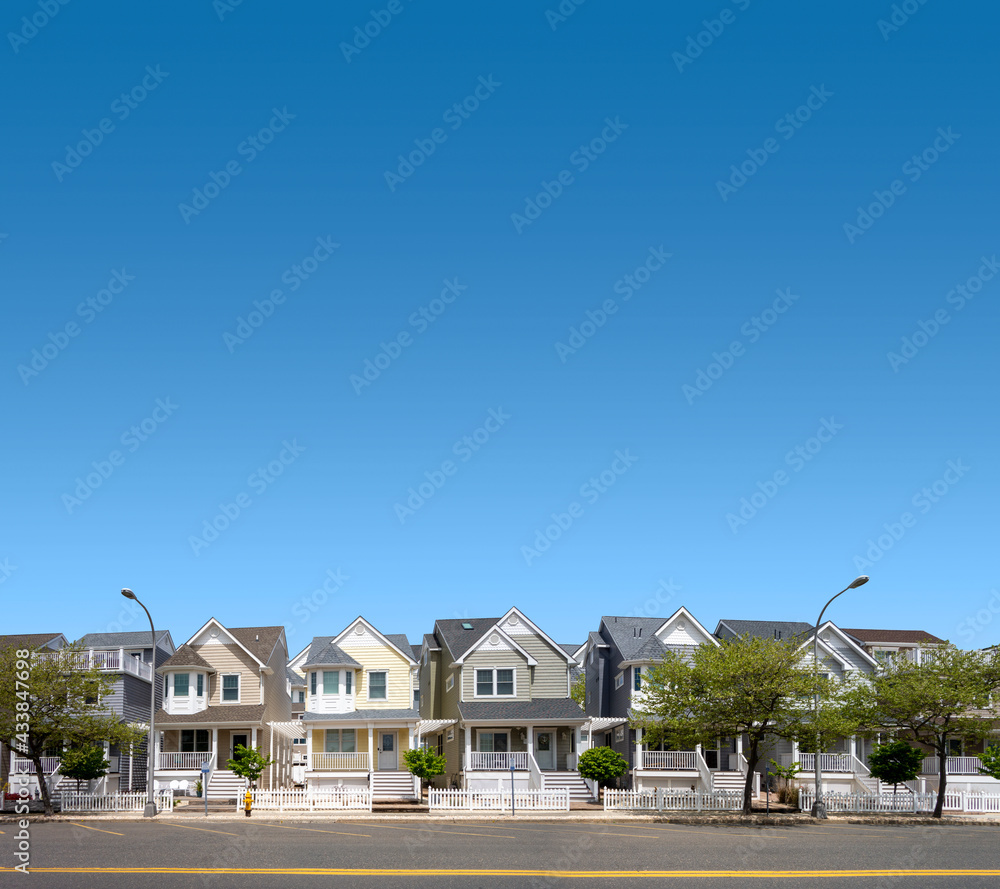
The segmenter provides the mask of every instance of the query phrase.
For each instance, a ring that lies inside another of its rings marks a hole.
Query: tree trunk
[[[947,780],[947,747],[943,743],[938,750],[939,768],[939,779],[938,794],[934,810],[932,817],[940,819],[942,816]]]
[[[49,816],[54,814],[53,804],[51,798],[47,782],[45,778],[41,760],[41,754],[32,753],[26,754],[35,767],[45,814]]]
[[[749,755],[747,758],[748,765],[746,778],[744,788],[743,811],[743,815],[748,815],[752,814],[752,794],[755,770],[758,763],[758,740],[752,739],[750,745]]]

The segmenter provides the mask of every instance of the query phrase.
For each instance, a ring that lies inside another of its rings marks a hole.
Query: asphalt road
[[[154,822],[87,820],[33,824],[30,829],[30,867],[34,886],[96,889],[100,887],[293,887],[510,887],[637,886],[708,887],[866,887],[985,887],[1000,886],[1000,827],[987,825],[875,826],[832,823],[799,827],[754,827],[635,823],[530,822],[499,819],[491,822],[289,822],[255,817],[249,821],[230,822],[165,819]],[[14,887],[18,828],[10,823],[0,824],[0,883]]]

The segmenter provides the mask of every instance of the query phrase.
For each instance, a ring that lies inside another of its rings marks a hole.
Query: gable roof
[[[35,650],[50,646],[51,643],[60,641],[59,648],[67,645],[68,641],[62,633],[36,633],[34,634],[17,634],[0,636],[0,648],[5,648],[9,646],[25,649]]]
[[[499,622],[500,618],[496,617],[486,617],[484,618],[445,619],[440,619],[435,622],[435,634],[440,642],[446,645],[456,660],[463,655],[493,627]],[[464,629],[462,624],[469,624],[470,628]]]
[[[873,629],[855,629],[843,628],[844,632],[865,644],[885,643],[892,644],[917,644],[921,643],[938,644],[944,644],[945,641],[923,630],[895,630]]]
[[[423,645],[427,646],[429,650],[440,650],[439,642],[433,633],[424,633],[422,639]]]
[[[294,687],[305,687],[307,684],[305,678],[297,673],[290,667],[286,665],[286,675],[290,683]]]
[[[179,648],[158,668],[157,672],[162,672],[166,670],[182,667],[194,667],[207,672],[216,672],[214,667],[197,653],[193,647],[186,643]]]
[[[552,650],[563,657],[569,665],[577,663],[573,653],[557,643],[536,624],[521,611],[516,607],[511,607],[500,619],[500,623],[509,625],[508,619],[515,614],[518,620],[526,625],[540,638],[549,645]]]
[[[278,626],[226,628],[236,641],[264,665],[268,663],[274,650],[284,633],[284,627]]]
[[[310,645],[308,653],[303,664],[303,669],[313,666],[347,666],[362,669],[361,665],[334,643],[334,637],[330,636],[315,637]]]
[[[94,648],[101,647],[116,647],[128,648],[147,647],[151,644],[150,631],[131,631],[129,632],[107,633],[90,633],[81,637],[78,642],[86,647]],[[170,648],[174,647],[168,630],[161,630],[156,632],[157,645],[161,644],[166,640],[170,641]]]
[[[411,649],[414,660],[419,662],[421,656],[422,646],[417,644],[412,644]]]
[[[650,638],[655,638],[655,631],[665,624],[664,618],[611,616],[603,616],[600,624],[605,628],[607,635],[620,651],[623,661],[630,661],[646,644]]]
[[[491,641],[494,634],[501,639],[505,640],[512,648],[523,656],[529,666],[537,666],[538,661],[496,623],[459,657],[455,659],[454,664],[462,664],[466,658],[487,641]]]
[[[719,621],[715,634],[718,638],[725,638],[747,636],[758,638],[793,639],[810,634],[815,625],[804,622],[751,620],[724,619]],[[729,634],[723,631],[723,627],[729,630]]]
[[[370,622],[360,615],[347,625],[345,629],[332,640],[337,643],[341,642],[347,634],[361,622],[368,630],[381,639],[400,654],[412,665],[416,664],[417,660],[413,658],[411,646],[405,634],[384,634],[380,631]]]

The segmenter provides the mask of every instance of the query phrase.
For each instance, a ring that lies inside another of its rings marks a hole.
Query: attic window
[[[511,615],[508,619],[507,623],[511,626],[515,626],[518,625],[519,621],[518,617],[515,615]]]
[[[360,624],[355,627],[354,632],[356,635],[360,635],[364,634],[364,629],[363,625],[360,625]]]
[[[463,622],[461,626],[465,630],[471,630],[473,629],[473,625],[469,622]]]
[[[489,643],[494,646],[499,644],[500,638],[498,634],[494,633],[489,638]]]

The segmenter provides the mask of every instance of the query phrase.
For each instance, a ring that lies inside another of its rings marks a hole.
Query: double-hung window
[[[310,675],[310,694],[315,696],[317,692],[317,672],[313,671]]]
[[[325,735],[325,739],[324,752],[331,753],[352,753],[356,752],[356,729],[327,729]]]
[[[373,671],[368,674],[369,680],[369,685],[368,696],[369,700],[386,700],[387,696],[387,673],[384,671]]]
[[[199,697],[204,697],[204,674],[200,673],[196,675],[197,695]]]
[[[634,691],[641,691],[641,667],[636,666],[632,669],[634,669]]]
[[[239,702],[240,696],[239,682],[240,678],[239,674],[230,674],[222,676],[222,702]]]
[[[345,693],[349,695],[352,694],[353,677],[353,673],[350,669],[345,672]]]
[[[327,695],[335,694],[339,694],[339,671],[323,671],[323,693]]]
[[[180,731],[180,752],[209,752],[209,730],[192,730],[188,729]]]
[[[515,693],[515,681],[514,668],[492,668],[490,669],[476,669],[476,696],[481,697],[491,696],[512,697]]]
[[[189,695],[189,673],[178,673],[174,675],[174,687],[173,691],[175,696],[185,697]]]

